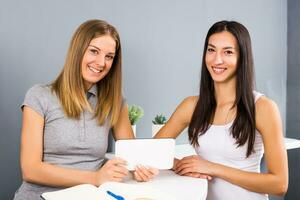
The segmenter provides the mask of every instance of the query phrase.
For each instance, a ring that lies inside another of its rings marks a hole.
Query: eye
[[[234,52],[230,50],[226,50],[224,53],[226,54],[224,55],[230,55],[234,54]]]
[[[98,50],[94,49],[89,49],[90,52],[95,55],[98,55],[99,51],[98,53]]]
[[[213,52],[216,51],[212,48],[208,47],[207,50],[207,52]]]
[[[106,60],[113,60],[114,58],[115,57],[111,55],[107,55],[105,56]]]

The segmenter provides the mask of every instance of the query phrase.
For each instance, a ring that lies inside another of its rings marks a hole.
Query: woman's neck
[[[88,83],[84,83],[85,92],[88,92],[89,90],[93,85],[94,84]]]
[[[230,103],[235,101],[236,97],[236,81],[237,80],[233,79],[228,82],[224,83],[214,83],[215,95],[217,106],[220,105],[226,104],[230,102]]]

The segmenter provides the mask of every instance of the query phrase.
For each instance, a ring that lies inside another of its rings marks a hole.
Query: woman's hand
[[[212,180],[212,176],[209,175],[196,172],[190,172],[188,173],[187,173],[183,176],[187,176],[195,178],[199,178],[203,179]]]
[[[155,168],[149,167],[147,167],[139,165],[140,166],[136,166],[135,171],[134,170],[133,175],[134,179],[138,181],[139,182],[146,182],[152,179],[159,174],[159,170]]]
[[[209,161],[205,160],[200,157],[196,155],[192,155],[194,156],[187,156],[180,160],[176,159],[174,159],[174,165],[173,169],[175,172],[176,173],[180,175],[188,176],[196,178],[202,178],[210,180],[212,179],[211,175],[211,164]]]
[[[181,159],[174,158],[172,170],[175,171],[177,165],[180,160]]]
[[[125,166],[126,166],[126,161],[120,158],[113,158],[115,159],[108,160],[96,173],[96,178],[95,182],[97,186],[101,185],[103,183],[109,181],[120,182],[124,179],[123,178],[127,176],[129,171],[127,169]]]

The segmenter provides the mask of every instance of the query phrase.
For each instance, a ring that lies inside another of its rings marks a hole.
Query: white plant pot
[[[136,136],[136,125],[131,125],[135,138]]]
[[[162,125],[156,124],[152,124],[152,137],[154,137],[159,130],[165,125],[163,123]]]

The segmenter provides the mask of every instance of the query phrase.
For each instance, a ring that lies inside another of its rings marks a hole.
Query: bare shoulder
[[[198,101],[199,97],[197,96],[188,96],[190,97],[186,97],[182,102],[181,105],[187,109],[192,109],[192,111],[195,107]]]
[[[185,125],[188,125],[192,116],[193,113],[195,109],[196,103],[197,105],[198,97],[196,96],[188,96],[190,97],[186,97],[179,105],[176,109],[174,113],[172,114],[171,118],[170,122],[171,121],[174,119],[176,122],[176,123],[180,122]]]
[[[262,97],[260,97],[255,104],[256,118],[256,126],[258,130],[260,130],[261,133],[265,133],[264,132],[263,130],[267,129],[271,129],[278,126],[281,126],[281,119],[279,110],[277,104],[272,100],[264,96]]]
[[[274,101],[267,97],[263,96],[259,98],[255,104],[256,115],[258,116],[267,115],[274,112],[278,111],[278,109],[277,105]]]

